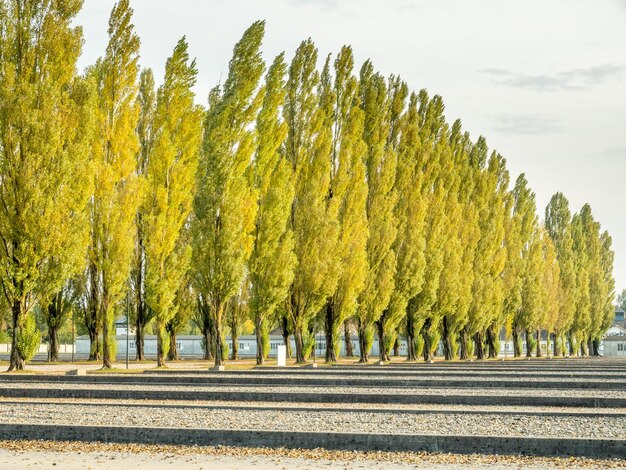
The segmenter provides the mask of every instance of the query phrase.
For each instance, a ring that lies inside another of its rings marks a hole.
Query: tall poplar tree
[[[360,362],[367,362],[372,341],[372,328],[388,306],[394,286],[394,278],[396,261],[393,246],[397,231],[396,225],[393,215],[397,195],[394,189],[396,162],[387,144],[390,128],[389,96],[385,79],[379,74],[375,73],[371,61],[366,61],[361,68],[359,90],[361,98],[361,106],[365,114],[365,121],[363,139],[367,146],[365,161],[368,192],[366,207],[369,232],[367,243],[368,270],[364,288],[359,297],[357,314],[360,348]],[[379,328],[379,347],[383,348],[385,343],[384,330]]]
[[[395,186],[399,194],[394,213],[398,226],[398,231],[393,247],[397,261],[396,273],[394,282],[395,288],[391,296],[389,309],[393,314],[392,326],[397,326],[397,322],[408,317],[407,310],[409,301],[422,289],[425,265],[425,219],[427,202],[422,193],[423,180],[421,142],[419,131],[418,97],[414,92],[410,97],[408,107],[402,119],[400,135],[397,150],[397,168]],[[413,350],[412,342],[409,337],[409,359],[416,359],[410,355]]]
[[[475,188],[475,180],[473,176],[473,170],[469,157],[472,148],[472,144],[468,132],[462,133],[462,128],[460,120],[456,120],[452,127],[450,137],[450,144],[459,180],[458,193],[458,202],[460,206],[458,217],[461,217],[461,222],[457,223],[457,239],[460,243],[460,266],[458,266],[456,307],[453,313],[446,313],[442,319],[442,337],[445,360],[450,360],[456,355],[459,349],[459,334],[468,322],[468,312],[472,299],[474,253],[480,234],[477,208],[472,202],[473,192]],[[454,269],[453,265],[450,270]]]
[[[135,328],[136,357],[139,361],[144,360],[144,332],[147,325],[153,318],[153,313],[146,303],[146,294],[145,290],[146,276],[145,229],[145,204],[140,207],[136,217],[137,235],[131,282],[134,296],[133,303],[133,311],[130,318],[134,320]],[[148,159],[154,143],[154,115],[156,107],[156,94],[152,69],[143,69],[140,75],[139,84],[138,100],[140,111],[137,130],[140,145],[140,149],[137,155],[137,174],[145,179],[147,173]]]
[[[175,317],[177,308],[174,301],[177,293],[186,276],[191,256],[191,245],[182,242],[181,235],[192,208],[194,189],[202,131],[202,109],[194,103],[194,95],[192,88],[196,82],[197,71],[195,61],[189,58],[187,41],[183,37],[177,44],[166,64],[164,83],[159,87],[154,118],[154,142],[147,163],[147,193],[145,219],[146,285],[146,303],[154,313],[156,322],[157,344],[157,362],[159,367],[164,366],[169,347],[166,325]]]
[[[293,278],[295,259],[293,252],[293,233],[289,223],[289,219],[294,193],[293,177],[290,165],[280,150],[287,136],[287,124],[279,118],[285,95],[285,76],[287,67],[284,61],[284,54],[279,54],[267,71],[263,103],[257,119],[257,147],[254,162],[254,185],[257,191],[257,213],[254,231],[254,244],[249,265],[251,285],[249,307],[255,326],[257,350],[256,362],[259,366],[263,363],[269,347],[269,329],[278,305],[286,301]]]
[[[68,244],[73,243],[72,236],[80,236],[81,227],[75,224],[74,211],[81,211],[86,203],[83,176],[88,167],[81,124],[79,120],[81,103],[72,94],[77,59],[81,52],[82,30],[71,25],[83,4],[79,0],[60,2],[11,0],[0,4],[0,136],[0,236],[3,248],[0,252],[0,283],[10,309],[13,334],[9,370],[24,369],[25,353],[19,349],[17,340],[29,313],[43,287],[42,266],[52,262],[54,256],[58,262],[66,259]],[[65,279],[57,278],[55,291],[60,289]]]
[[[73,144],[72,151],[83,165],[72,187],[74,192],[67,201],[64,210],[64,219],[58,227],[59,246],[52,256],[41,264],[41,277],[38,288],[38,299],[47,328],[49,347],[49,361],[58,361],[59,347],[58,334],[71,310],[75,295],[69,281],[82,273],[85,268],[87,247],[89,242],[88,200],[93,191],[92,182],[92,167],[86,159],[91,149],[92,139],[95,132],[97,99],[93,82],[83,77],[77,77],[71,85],[71,98],[77,107],[72,120],[76,139]]]
[[[109,21],[109,41],[104,58],[97,65],[100,116],[101,120],[97,145],[94,155],[95,177],[95,190],[91,206],[93,240],[90,255],[94,270],[93,277],[99,293],[98,317],[102,325],[103,345],[103,368],[110,368],[115,357],[115,332],[113,325],[116,304],[125,296],[134,251],[136,230],[135,219],[142,195],[142,184],[136,172],[136,154],[140,148],[136,133],[139,110],[136,100],[137,90],[139,39],[131,22],[133,12],[127,0],[120,0],[113,8]]]
[[[326,124],[326,110],[320,106],[319,96],[316,90],[320,84],[319,74],[315,69],[317,61],[317,50],[310,38],[300,44],[290,65],[284,109],[284,117],[289,129],[284,151],[287,159],[291,165],[295,180],[295,196],[291,207],[290,226],[294,235],[294,251],[297,261],[286,312],[294,332],[297,363],[305,362],[305,343],[309,341],[309,323],[319,312],[336,287],[336,273],[330,272],[334,259],[332,255],[338,231],[336,218],[330,217],[328,211],[330,180],[331,129]]]
[[[513,191],[513,207],[512,216],[509,221],[506,240],[507,254],[507,264],[504,276],[506,293],[505,304],[505,313],[512,318],[512,331],[514,353],[516,357],[521,355],[520,344],[520,335],[525,326],[522,321],[523,317],[528,315],[521,311],[523,299],[523,295],[527,295],[529,284],[524,282],[527,274],[536,275],[533,271],[527,271],[528,255],[531,240],[538,228],[538,219],[536,213],[535,195],[529,187],[525,175],[521,174],[517,179]],[[528,305],[527,299],[524,305]]]
[[[558,320],[554,327],[555,352],[565,353],[565,335],[569,330],[573,320],[576,308],[575,289],[576,282],[571,221],[571,214],[568,201],[562,193],[556,193],[551,199],[545,211],[545,227],[555,247],[559,268],[559,275],[560,295]]]
[[[576,355],[587,355],[587,335],[591,325],[591,310],[590,275],[591,266],[587,249],[587,233],[591,220],[590,206],[586,205],[581,210],[581,212],[574,215],[572,219],[572,232],[574,263],[576,278],[574,292],[575,310],[569,334],[570,348],[570,353]]]
[[[601,257],[600,261],[603,278],[604,287],[605,285],[603,304],[598,305],[597,318],[598,326],[592,338],[592,355],[599,356],[599,344],[603,335],[612,324],[614,317],[615,280],[613,276],[614,258],[614,252],[612,246],[612,239],[608,232],[604,231],[601,236]]]
[[[368,232],[365,206],[367,193],[364,162],[365,144],[362,139],[363,131],[363,112],[359,107],[358,86],[357,81],[352,72],[354,62],[351,48],[344,46],[334,62],[335,78],[333,87],[328,83],[327,96],[329,108],[327,115],[333,117],[327,121],[333,132],[331,159],[330,204],[335,205],[333,216],[338,217],[339,233],[332,255],[335,263],[334,268],[337,279],[337,286],[333,294],[327,300],[324,313],[324,324],[326,336],[326,362],[336,362],[339,349],[340,328],[348,317],[355,313],[358,296],[363,288],[367,270],[366,243]]]
[[[255,131],[251,128],[262,101],[262,95],[258,92],[259,81],[265,69],[260,50],[265,25],[264,21],[257,21],[248,28],[241,39],[235,46],[229,68],[229,74],[221,90],[215,88],[210,99],[210,106],[205,119],[204,140],[198,178],[198,191],[194,202],[195,214],[193,233],[194,265],[197,288],[206,300],[213,317],[216,367],[222,365],[225,346],[224,339],[224,311],[231,298],[239,291],[244,278],[245,268],[254,244],[254,226],[256,215],[256,195],[252,183],[251,162],[254,151]]]

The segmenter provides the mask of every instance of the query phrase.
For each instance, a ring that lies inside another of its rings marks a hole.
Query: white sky
[[[512,181],[523,171],[537,195],[540,216],[554,191],[563,191],[575,212],[588,201],[596,218],[612,234],[616,253],[615,272],[617,292],[626,287],[626,217],[622,216],[626,168],[626,0],[515,0],[386,0],[131,0],[136,28],[142,42],[141,65],[153,68],[157,82],[162,77],[165,63],[179,37],[187,35],[191,55],[197,58],[199,73],[196,99],[205,104],[209,89],[225,76],[234,44],[253,21],[264,18],[267,23],[263,50],[267,62],[284,50],[289,60],[301,40],[310,36],[320,49],[320,57],[337,52],[343,44],[353,45],[357,67],[368,57],[383,74],[398,73],[415,91],[424,88],[443,97],[449,122],[459,117],[474,139],[483,133],[490,145],[506,157]],[[92,63],[105,52],[107,22],[114,0],[86,0],[77,22],[84,27],[85,44],[80,68]]]

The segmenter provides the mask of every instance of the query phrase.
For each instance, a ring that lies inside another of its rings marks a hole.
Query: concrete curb
[[[509,388],[570,390],[574,389],[597,390],[626,390],[626,381],[620,382],[594,381],[596,382],[561,379],[537,380],[530,381],[505,379],[483,380],[474,380],[470,377],[464,378],[423,379],[417,378],[394,378],[390,377],[376,378],[365,377],[359,378],[323,377],[319,376],[303,377],[278,377],[248,376],[239,377],[218,373],[208,373],[204,376],[162,376],[154,374],[138,375],[95,375],[71,376],[51,375],[47,376],[37,375],[8,375],[0,376],[0,383],[23,382],[52,383],[133,384],[157,384],[183,386],[212,385],[283,386],[318,386],[385,387],[460,388]]]
[[[266,447],[304,448],[308,449],[321,448],[337,450],[386,451],[422,451],[466,454],[470,453],[547,456],[573,456],[597,458],[626,458],[626,440],[558,438],[423,435],[302,432],[243,430],[220,430],[169,428],[137,428],[121,426],[89,426],[21,424],[0,424],[0,440],[44,440],[131,443],[178,445]]]
[[[21,400],[17,401],[3,400],[3,405],[43,405],[84,406],[96,407],[109,406],[128,408],[169,409],[243,410],[264,411],[297,412],[308,411],[338,413],[346,413],[361,412],[380,414],[395,413],[417,415],[431,414],[444,415],[507,415],[554,417],[596,418],[601,417],[626,419],[626,412],[590,412],[552,411],[504,410],[500,409],[494,410],[423,408],[384,408],[378,407],[374,408],[366,406],[355,408],[336,407],[326,403],[322,406],[312,403],[309,407],[276,405],[256,405],[252,403],[244,406],[231,404],[191,404],[180,402],[154,403],[107,401],[82,401],[56,402],[36,400]]]
[[[289,402],[308,403],[367,403],[390,404],[420,404],[467,405],[484,406],[488,405],[501,406],[534,406],[596,408],[626,408],[626,398],[580,397],[546,396],[453,395],[419,394],[398,394],[334,393],[330,392],[316,393],[271,392],[255,391],[231,391],[227,392],[215,391],[144,390],[98,389],[20,388],[0,388],[0,396],[8,398],[30,398],[37,399],[46,398],[109,399],[211,401]]]

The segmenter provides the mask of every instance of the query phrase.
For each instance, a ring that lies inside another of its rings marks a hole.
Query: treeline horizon
[[[8,312],[12,341],[10,370],[21,370],[40,344],[34,310],[46,320],[52,360],[58,359],[58,331],[73,311],[82,321],[91,341],[90,357],[110,369],[116,354],[114,319],[129,312],[136,330],[137,359],[144,359],[143,336],[148,324],[156,330],[158,367],[176,356],[176,334],[192,321],[204,335],[205,357],[220,366],[227,357],[226,328],[233,338],[233,358],[237,357],[237,338],[246,322],[252,322],[257,339],[257,364],[262,364],[269,351],[269,329],[280,325],[287,347],[294,336],[296,362],[305,363],[314,346],[316,330],[326,332],[326,361],[337,362],[340,336],[358,331],[361,362],[367,362],[375,334],[385,361],[401,336],[407,339],[409,360],[431,360],[442,341],[446,360],[497,357],[501,329],[514,341],[514,355],[520,355],[522,334],[541,356],[540,334],[546,330],[552,354],[597,355],[602,334],[612,325],[614,292],[612,239],[594,218],[588,203],[573,215],[563,193],[553,195],[540,222],[533,192],[523,174],[512,183],[503,155],[489,149],[483,136],[474,141],[458,121],[447,123],[441,96],[411,90],[399,75],[382,76],[369,60],[356,70],[351,47],[345,45],[336,56],[319,57],[312,39],[303,40],[290,63],[283,53],[266,65],[260,53],[266,22],[254,22],[234,47],[226,81],[211,90],[206,109],[195,102],[196,66],[183,36],[167,60],[162,84],[157,89],[152,71],[138,67],[140,41],[134,30],[129,0],[118,0],[111,13],[105,54],[80,75],[75,68],[83,43],[81,27],[72,26],[83,0],[0,0],[0,215],[2,310]]]

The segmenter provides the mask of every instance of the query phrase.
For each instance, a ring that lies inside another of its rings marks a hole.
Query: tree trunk
[[[417,359],[415,347],[415,334],[414,319],[409,311],[407,306],[407,320],[406,318],[407,324],[407,361],[416,361]]]
[[[434,359],[433,346],[429,332],[430,327],[432,322],[430,318],[427,318],[422,328],[422,336],[424,341],[423,352],[423,358],[426,362],[430,361]]]
[[[482,333],[478,332],[479,333],[476,333],[474,338],[475,344],[475,352],[477,360],[481,360],[485,359],[484,348],[484,344],[483,337]]]
[[[540,329],[537,329],[536,332],[537,341],[536,350],[536,357],[542,357],[541,346],[541,338]]]
[[[399,335],[396,335],[396,340],[395,338],[393,349],[394,357],[399,357],[400,355],[400,344]]]
[[[443,341],[444,357],[446,361],[452,360],[453,358],[452,344],[451,340],[451,336],[448,324],[448,317],[449,316],[445,315],[442,322],[443,326]]]
[[[286,347],[286,357],[291,359],[292,355],[292,350],[290,338],[291,332],[290,333],[288,318],[283,315],[281,325],[282,333],[284,344]]]
[[[136,361],[143,361],[145,356],[144,355],[144,327],[143,322],[139,321],[139,318],[137,318],[135,326],[136,328],[135,336],[136,352]]]
[[[85,313],[85,322],[90,339],[90,351],[89,360],[98,361],[102,359],[102,344],[100,340],[101,319],[99,317],[100,300],[99,295],[98,270],[96,265],[92,262],[89,266],[89,289],[88,304]]]
[[[296,364],[302,364],[306,363],[304,356],[304,343],[302,327],[297,325],[296,324],[294,334],[296,354]]]
[[[136,331],[135,335],[136,353],[136,357],[137,361],[142,361],[145,359],[144,348],[144,332],[146,324],[146,308],[143,289],[145,281],[144,276],[144,262],[145,250],[143,236],[143,232],[142,215],[140,210],[137,215],[137,258],[135,286],[136,302],[136,317],[135,321]]]
[[[215,314],[214,319],[214,335],[215,339],[214,344],[215,344],[214,365],[217,367],[222,366],[224,362],[222,353],[223,349],[223,333],[222,335],[223,326],[222,328],[223,305],[221,302],[217,302],[214,310]]]
[[[94,328],[88,328],[88,333],[90,340],[90,351],[88,361],[98,361],[101,359],[101,355],[102,347],[98,333]]]
[[[526,357],[528,358],[532,357],[532,349],[530,345],[530,341],[531,335],[529,330],[527,329],[525,330],[526,340]]]
[[[260,313],[256,311],[255,316],[255,325],[256,347],[256,365],[263,365],[265,357],[264,358],[263,341],[263,331],[262,318]]]
[[[203,335],[204,351],[204,355],[203,360],[212,360],[211,348],[212,350],[212,339],[211,330],[209,326],[205,324],[202,331]]]
[[[324,325],[326,342],[325,361],[327,363],[336,363],[337,359],[334,346],[335,342],[335,327],[334,329],[335,318],[334,303],[332,298],[329,298],[326,304],[324,319]]]
[[[179,360],[177,345],[176,332],[174,328],[168,330],[169,336],[169,341],[170,345],[168,353],[168,361],[175,361]]]
[[[238,336],[236,328],[232,328],[231,331],[231,341],[232,345],[231,356],[231,360],[235,361],[238,360]]]
[[[352,343],[351,341],[350,328],[349,320],[345,320],[344,323],[344,331],[345,353],[345,357],[354,357],[354,353]]]
[[[386,350],[385,339],[385,334],[384,327],[382,321],[377,321],[376,323],[378,339],[379,339],[379,361],[389,361],[390,359],[388,355]]]
[[[103,325],[103,368],[107,369],[112,368],[112,363],[110,341],[110,329],[111,327],[109,319],[108,310],[108,298],[106,292],[104,292],[102,301],[101,310]]]
[[[487,337],[488,351],[488,358],[494,359],[498,357],[499,352],[497,349],[496,343],[497,334],[498,334],[495,330],[495,325],[490,325],[486,333]]]
[[[557,341],[557,337],[556,333],[554,333],[552,334],[553,338],[553,353],[554,357],[555,357],[559,356],[558,349]]]
[[[160,324],[157,317],[157,329],[156,333],[157,345],[157,367],[166,367],[164,346],[165,342],[169,340],[165,327]]]
[[[58,333],[58,329],[55,324],[54,326],[48,326],[49,346],[49,361],[54,362],[58,361],[59,353]]]
[[[599,350],[600,342],[598,339],[596,339],[592,341],[593,347],[593,355],[597,357],[598,356],[600,356]]]
[[[360,357],[358,363],[368,363],[369,359],[369,352],[367,346],[366,328],[359,319],[358,329],[359,341]]]
[[[22,313],[22,305],[20,301],[14,301],[12,307],[12,341],[10,359],[9,372],[16,370],[20,371],[25,369],[25,361],[18,350],[17,343],[17,336],[20,326],[19,324]]]
[[[520,357],[521,355],[520,345],[519,340],[519,331],[518,329],[515,325],[512,332],[513,342],[514,357]]]
[[[459,333],[459,358],[462,360],[469,360],[468,341],[468,335],[467,328],[463,327]]]

